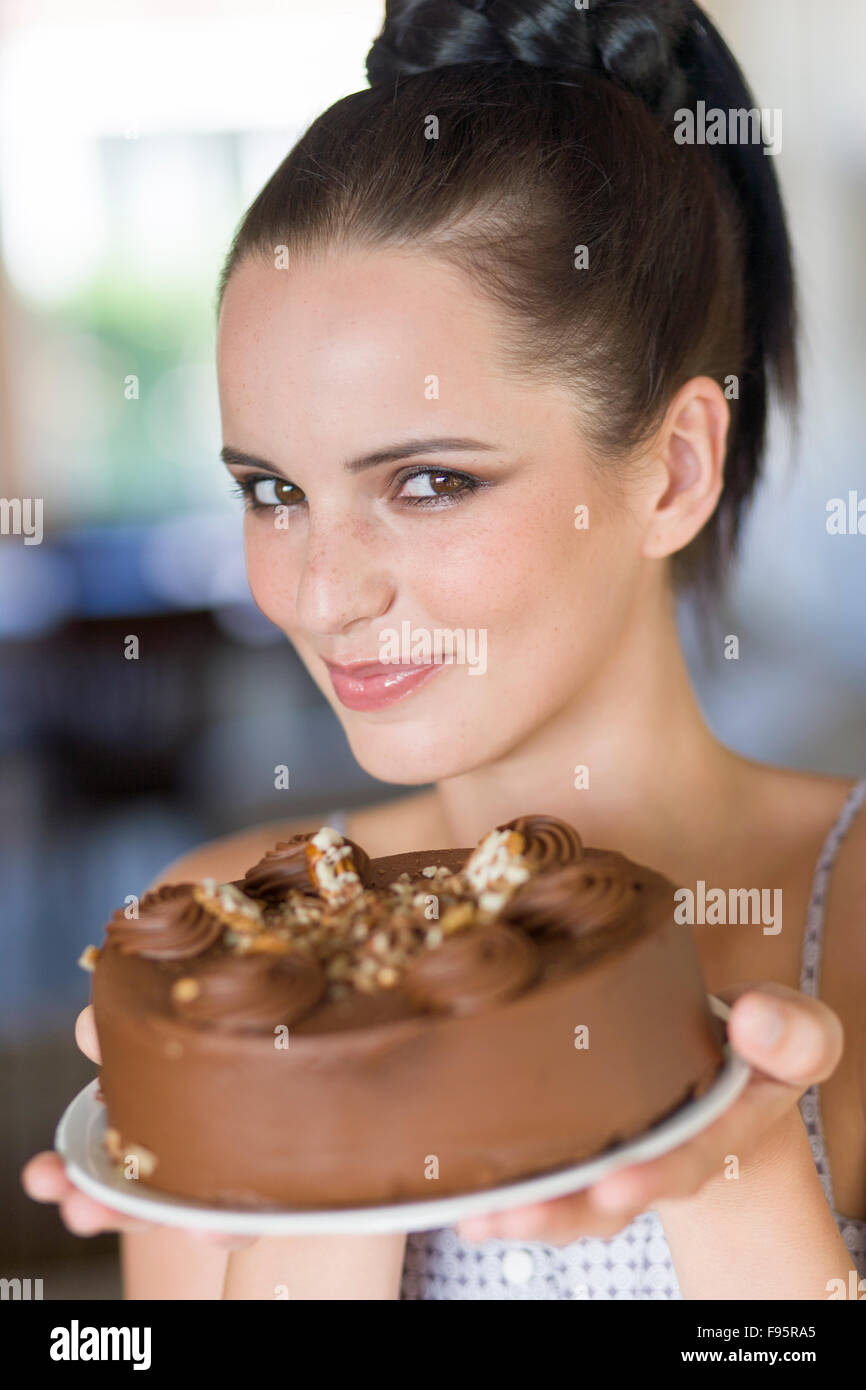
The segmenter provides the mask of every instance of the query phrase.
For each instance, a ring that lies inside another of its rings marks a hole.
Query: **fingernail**
[[[772,1049],[778,1042],[782,1033],[784,1021],[782,1011],[775,1003],[764,999],[751,1002],[744,1019],[739,1020],[740,1026],[754,1044],[763,1049]]]

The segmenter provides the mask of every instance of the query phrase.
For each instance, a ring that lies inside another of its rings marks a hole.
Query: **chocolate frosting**
[[[318,895],[318,888],[310,873],[307,847],[316,831],[298,833],[287,841],[279,842],[248,870],[238,885],[247,895],[273,903],[283,901],[292,889],[311,895]],[[351,850],[353,863],[363,888],[371,885],[371,861],[365,850],[354,841],[343,836],[343,841]]]
[[[420,1008],[457,1014],[474,1013],[501,1003],[521,993],[536,978],[540,963],[536,947],[529,938],[510,928],[491,923],[473,925],[447,938],[439,945],[414,958],[406,969],[402,984],[405,993]]]
[[[273,1028],[298,1016],[291,1009],[263,1007],[281,988],[272,971],[302,969],[297,956],[259,950],[266,932],[252,930],[233,950],[229,934],[206,957],[191,963],[141,959],[110,946],[100,951],[92,976],[94,1012],[102,1055],[100,1086],[111,1126],[128,1146],[144,1146],[158,1162],[141,1180],[162,1192],[220,1206],[321,1208],[430,1199],[427,1155],[438,1156],[436,1195],[475,1191],[579,1161],[641,1132],[710,1084],[723,1060],[724,1027],[710,1011],[693,934],[672,916],[673,885],[643,866],[631,865],[639,901],[633,914],[577,942],[547,929],[524,934],[496,920],[448,932],[417,956],[419,1002],[412,1002],[399,982],[369,993],[348,986],[340,997],[325,995],[292,1027],[290,1048],[276,1048]],[[380,857],[371,866],[375,885],[437,886],[436,864],[456,876],[470,850],[451,848]],[[607,852],[585,848],[580,861],[535,876],[512,895],[508,910],[558,880],[570,922],[575,885],[559,877],[611,861]],[[478,946],[492,929],[509,943],[502,956],[478,960]],[[576,1024],[586,1025],[592,1046],[573,1047]],[[368,945],[379,960],[379,924],[371,921]],[[532,978],[524,974],[527,955],[542,966]],[[458,954],[463,957],[449,982],[446,966]],[[216,974],[216,962],[228,963],[229,980]],[[364,903],[340,911],[366,913]],[[585,900],[593,886],[581,878]]]
[[[523,856],[533,871],[543,872],[572,863],[580,859],[583,853],[582,841],[576,830],[566,822],[548,815],[539,814],[518,817],[497,827],[498,830],[513,830],[521,834],[525,841]]]
[[[516,892],[503,909],[503,919],[527,931],[561,932],[580,937],[603,928],[610,928],[633,917],[649,884],[643,882],[638,867],[616,851],[597,852],[579,862],[532,878]]]
[[[185,883],[176,885],[164,885],[145,894],[140,901],[138,918],[125,917],[122,907],[115,911],[105,928],[108,941],[118,946],[122,954],[139,956],[154,960],[180,960],[199,955],[216,942],[223,932],[223,923],[193,897],[194,885]]]
[[[179,1016],[196,1023],[230,1031],[269,1032],[278,1025],[294,1023],[310,1012],[320,1000],[326,988],[325,975],[316,962],[302,957],[257,954],[249,956],[230,956],[208,963],[189,975],[175,981],[171,993],[172,1010]]]

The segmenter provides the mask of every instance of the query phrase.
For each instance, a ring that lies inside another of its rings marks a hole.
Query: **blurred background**
[[[222,464],[214,363],[214,294],[221,263],[241,214],[306,125],[332,101],[365,85],[363,59],[381,23],[383,0],[78,0],[73,10],[61,0],[0,0],[0,499],[43,499],[43,538],[0,533],[0,789],[2,1132],[0,1136],[0,1276],[43,1277],[45,1297],[118,1298],[115,1237],[80,1240],[18,1188],[18,1169],[32,1153],[49,1145],[61,1109],[95,1072],[72,1044],[72,1023],[89,996],[89,979],[75,962],[118,903],[186,849],[237,828],[404,793],[367,777],[354,763],[339,725],[284,639],[254,609],[244,576],[240,507]],[[800,273],[806,400],[797,452],[783,422],[776,422],[766,483],[752,512],[736,581],[712,618],[683,603],[682,630],[698,691],[712,727],[731,746],[761,760],[850,777],[866,774],[866,535],[828,535],[827,502],[866,492],[861,384],[865,374],[866,100],[859,63],[866,46],[866,9],[859,0],[823,0],[819,24],[811,0],[715,0],[706,5],[747,71],[759,105],[783,111],[782,177]],[[274,747],[291,770],[288,790],[273,790]],[[722,638],[739,634],[740,662],[722,660]],[[123,660],[124,638],[139,637],[141,659]]]

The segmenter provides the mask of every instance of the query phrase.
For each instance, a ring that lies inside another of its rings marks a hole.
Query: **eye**
[[[253,511],[269,509],[279,506],[295,506],[305,499],[303,491],[294,484],[285,479],[264,475],[250,475],[237,481],[231,492],[243,498],[246,508]]]
[[[458,502],[475,491],[483,484],[469,475],[449,470],[427,468],[418,470],[404,476],[395,500],[404,501],[411,505],[447,505]]]
[[[487,484],[469,475],[451,470],[428,467],[415,469],[398,480],[398,491],[392,499],[410,506],[442,507],[456,504]],[[282,506],[294,508],[307,500],[304,491],[286,479],[267,475],[249,475],[237,480],[230,491],[244,500],[246,510],[260,512]]]

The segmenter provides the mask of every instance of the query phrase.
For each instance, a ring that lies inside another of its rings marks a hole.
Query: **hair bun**
[[[482,0],[406,0],[386,0],[385,18],[382,30],[367,55],[366,68],[369,84],[373,86],[454,64],[506,61],[512,56],[484,11],[489,6]]]
[[[565,73],[587,71],[602,72],[638,96],[659,115],[670,115],[685,95],[686,78],[679,60],[678,47],[692,20],[700,14],[692,0],[590,0],[587,9],[576,8],[573,0],[387,0],[384,26],[367,56],[367,75],[371,86],[453,64],[518,61],[534,67]]]

